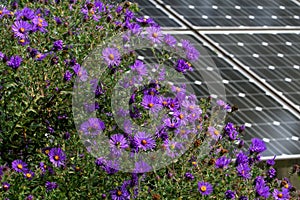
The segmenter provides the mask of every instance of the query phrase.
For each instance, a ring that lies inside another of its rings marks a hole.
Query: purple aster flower
[[[232,141],[237,139],[238,133],[238,132],[235,127],[233,123],[229,122],[230,123],[227,123],[224,129],[226,133],[229,137],[229,141],[230,140]]]
[[[128,148],[129,146],[125,137],[121,134],[115,134],[111,136],[110,141],[110,146],[112,150],[112,151],[115,155],[119,155],[121,154],[121,150],[124,149]]]
[[[27,200],[33,200],[34,198],[34,196],[33,195],[29,195],[24,199]]]
[[[61,25],[62,23],[62,21],[60,17],[54,17],[54,21],[55,20],[57,25]]]
[[[41,168],[42,173],[45,173],[48,168],[48,167],[44,162],[40,162],[39,165],[40,170]]]
[[[19,44],[23,46],[24,46],[30,43],[30,40],[27,38],[20,38],[18,41]]]
[[[57,188],[58,188],[58,184],[55,182],[51,182],[47,181],[45,185],[48,192],[53,190]]]
[[[12,30],[16,38],[17,37],[21,38],[25,38],[27,37],[27,33],[32,30],[32,25],[25,21],[15,21],[13,25],[12,26]]]
[[[267,149],[265,144],[261,139],[257,138],[254,138],[251,140],[252,142],[249,148],[250,153],[261,153]]]
[[[28,170],[27,168],[27,164],[21,160],[14,160],[12,163],[12,168],[17,172],[23,172]]]
[[[148,27],[146,30],[148,34],[148,38],[154,43],[161,43],[163,39],[163,34],[160,29],[161,28],[154,26],[150,26],[152,27]]]
[[[175,117],[170,117],[172,118],[168,118],[164,119],[164,123],[166,126],[167,127],[171,129],[174,129],[179,127],[181,123],[181,120],[179,118]]]
[[[75,64],[73,67],[73,69],[75,73],[79,78],[80,80],[84,82],[85,81],[87,81],[88,77],[87,71],[82,67],[78,64]]]
[[[232,160],[224,156],[222,157],[221,157],[217,159],[215,164],[216,166],[216,168],[226,168],[229,164],[231,161]]]
[[[66,81],[70,81],[73,75],[69,70],[67,70],[64,75],[64,80]]]
[[[20,68],[20,66],[22,62],[23,61],[21,57],[17,55],[13,56],[12,56],[8,62],[7,60],[7,65],[12,68],[15,69],[17,69],[19,66]]]
[[[131,30],[132,34],[136,35],[140,33],[141,33],[142,29],[140,25],[136,23],[130,23],[129,27],[128,25],[129,30]]]
[[[254,184],[255,182],[256,195],[259,196],[266,198],[268,198],[270,194],[269,187],[267,186],[266,185],[264,178],[260,176],[259,176],[255,179]]]
[[[138,132],[134,137],[134,142],[136,146],[140,149],[144,150],[144,151],[148,150],[152,150],[156,145],[155,141],[152,137],[152,136],[144,132]]]
[[[226,200],[227,199],[235,199],[235,192],[230,190],[227,190],[225,193]]]
[[[34,176],[35,175],[34,172],[29,170],[30,171],[27,171],[23,173],[25,178],[29,180],[33,180],[32,179]]]
[[[26,7],[25,8],[19,11],[17,11],[15,15],[16,15],[16,19],[19,20],[31,20],[33,19],[35,15],[34,11]]]
[[[8,182],[4,182],[3,181],[2,186],[4,190],[4,191],[8,191],[10,187],[10,184]]]
[[[173,99],[172,98],[168,99],[168,107],[171,111],[175,111],[180,109],[180,104],[178,99],[177,98]]]
[[[274,168],[270,168],[272,169],[269,169],[267,173],[269,178],[271,178],[271,179],[275,177],[276,175],[276,170]]]
[[[241,196],[240,198],[239,196],[239,200],[247,200],[249,199],[245,196]]]
[[[198,59],[200,55],[199,51],[187,40],[181,40],[182,46],[184,48],[186,55],[187,59],[191,61],[193,61],[198,60]]]
[[[64,161],[66,160],[66,156],[62,149],[60,148],[52,148],[49,153],[49,158],[51,163],[56,167],[63,166],[65,165]]]
[[[126,8],[125,15],[125,20],[128,21],[126,20],[130,20],[134,17],[134,13],[131,11],[127,9]]]
[[[276,155],[272,158],[274,159],[270,159],[266,161],[266,164],[269,166],[274,166],[275,165],[275,161]]]
[[[215,140],[219,140],[221,137],[222,139],[222,137],[219,131],[215,128],[211,126],[208,127],[208,132],[212,139],[213,138]]]
[[[172,140],[166,139],[163,144],[163,148],[167,151],[167,155],[172,158],[174,158],[180,154],[182,149],[183,149],[183,143],[177,142]]]
[[[140,18],[136,18],[136,21],[142,24],[143,26],[148,25],[152,25],[152,26],[156,25],[156,24],[152,18],[146,18],[142,17]]]
[[[184,178],[187,178],[189,180],[194,180],[194,177],[192,173],[188,172],[186,172],[184,176],[186,177]]]
[[[160,110],[161,110],[162,107],[159,101],[159,98],[157,96],[149,95],[144,95],[142,100],[141,104],[144,108],[149,110],[154,113],[156,113]]]
[[[35,16],[33,20],[32,21],[34,25],[34,29],[39,31],[43,33],[47,32],[46,31],[45,27],[49,26],[48,25],[47,21],[43,18],[38,16]]]
[[[171,47],[175,47],[177,42],[177,41],[172,35],[168,34],[166,34],[164,38],[164,42]]]
[[[120,167],[119,164],[116,160],[112,161],[113,160],[107,160],[109,161],[105,161],[103,165],[101,167],[106,173],[110,175],[114,174],[118,172]]]
[[[248,164],[249,163],[245,163],[243,164],[239,164],[236,168],[238,172],[238,176],[242,177],[246,179],[248,179],[252,176],[251,175],[250,173],[251,169]]]
[[[289,190],[285,188],[282,188],[282,191],[280,191],[276,189],[275,188],[272,194],[274,199],[277,200],[289,200],[290,198],[289,194]]]
[[[200,194],[205,196],[209,195],[213,192],[213,188],[211,184],[207,182],[205,182],[201,181],[203,182],[198,182],[198,190],[200,193]]]
[[[118,66],[121,62],[121,56],[118,49],[116,48],[106,48],[102,51],[102,55],[104,59],[109,66]]]
[[[131,66],[130,65],[131,70],[138,73],[138,75],[143,76],[147,75],[147,69],[145,65],[142,61],[138,60],[136,60],[134,64]]]
[[[241,151],[241,152],[237,154],[236,159],[236,165],[243,164],[248,162],[248,156],[246,155]]]
[[[9,15],[10,13],[10,12],[6,7],[0,6],[0,19],[4,17],[5,15]]]
[[[179,59],[177,62],[175,69],[179,72],[185,73],[189,68],[190,70],[190,64],[183,60],[184,59]]]
[[[84,134],[98,135],[100,133],[105,129],[105,123],[101,120],[97,118],[91,118],[81,124],[80,129]]]
[[[128,190],[127,191],[126,187],[118,187],[117,189],[113,190],[110,191],[110,193],[112,200],[130,200],[130,194]]]
[[[134,105],[130,107],[129,113],[131,118],[136,119],[141,117],[141,114],[138,108]]]
[[[143,161],[139,161],[135,163],[135,167],[133,171],[133,173],[143,173],[148,172],[152,170],[152,167],[150,165]]]
[[[106,162],[104,158],[103,157],[99,157],[101,158],[97,158],[95,161],[95,164],[100,167],[105,165],[105,161]]]
[[[59,51],[63,49],[63,41],[62,40],[58,40],[53,43],[53,48],[51,48],[55,51]]]

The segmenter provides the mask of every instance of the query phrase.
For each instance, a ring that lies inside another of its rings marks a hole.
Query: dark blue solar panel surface
[[[194,26],[200,27],[201,26],[213,26],[211,27],[220,26],[260,26],[258,27],[267,26],[300,26],[300,6],[291,0],[256,0],[252,1],[246,0],[184,0],[186,1],[178,0],[163,0],[163,3],[170,6],[175,11],[182,16]]]

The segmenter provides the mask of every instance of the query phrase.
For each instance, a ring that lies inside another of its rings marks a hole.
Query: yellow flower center
[[[170,147],[171,150],[174,150],[175,148],[175,144],[171,144]]]
[[[58,155],[55,155],[54,158],[57,162],[60,158]]]
[[[33,177],[32,176],[30,173],[26,173],[26,177],[29,178]]]
[[[24,28],[20,28],[19,30],[22,34],[23,32],[24,34],[25,30]]]
[[[289,184],[285,184],[284,187],[287,189],[289,186]]]
[[[194,106],[189,106],[189,107],[192,111],[194,108]]]
[[[159,37],[158,36],[158,32],[157,34],[156,32],[151,35],[155,38]]]
[[[3,187],[6,189],[8,189],[8,185],[5,184]]]
[[[281,194],[280,192],[277,196],[280,198],[284,197],[283,196],[282,192]]]
[[[22,164],[18,164],[17,167],[18,169],[22,169],[23,168]]]
[[[47,165],[44,165],[43,168],[46,169],[47,169]]]
[[[118,196],[121,196],[122,195],[122,191],[118,190],[117,193]]]
[[[38,27],[42,27],[42,23],[38,23],[37,27],[38,25]]]
[[[185,134],[187,132],[184,130],[180,130],[181,135],[182,134]]]
[[[172,108],[176,106],[175,105],[174,103],[170,103],[172,104],[170,105]]]
[[[144,146],[145,144],[146,146],[147,142],[146,140],[142,140],[141,142]]]
[[[20,43],[25,43],[25,41],[26,40],[22,39],[21,38]]]
[[[45,154],[49,154],[49,151],[51,150],[45,150]]]
[[[3,11],[1,9],[0,11],[0,15],[2,15]]]
[[[176,87],[176,92],[180,92],[182,90],[178,87]]]
[[[168,104],[167,101],[163,101],[163,105],[167,105]]]
[[[194,161],[193,160],[192,165],[196,165],[196,162]]]
[[[37,54],[36,57],[37,58],[41,58],[42,55],[41,54]]]
[[[114,55],[113,54],[109,54],[108,58],[111,60],[114,60]]]
[[[149,107],[151,108],[155,105],[153,103],[149,103],[148,106]]]
[[[203,192],[205,192],[207,190],[206,186],[201,186],[200,190]]]
[[[183,119],[184,117],[183,113],[182,115],[181,113],[179,116],[180,119]]]
[[[214,130],[214,134],[217,135],[219,135],[220,134],[218,130]]]
[[[10,15],[14,15],[14,13],[12,12],[10,12]]]
[[[39,23],[42,23],[43,21],[40,17],[38,20]]]
[[[191,63],[187,62],[185,63],[190,67],[191,67]]]

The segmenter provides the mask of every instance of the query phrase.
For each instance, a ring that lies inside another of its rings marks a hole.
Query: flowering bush
[[[184,199],[295,199],[297,194],[288,179],[276,180],[275,157],[263,164],[259,157],[266,147],[262,140],[254,138],[250,147],[245,147],[242,138],[245,126],[237,126],[230,122],[220,128],[220,116],[235,111],[222,100],[215,101],[211,98],[197,99],[189,86],[185,84],[185,75],[194,69],[201,58],[199,50],[186,40],[179,40],[168,34],[163,34],[159,26],[150,18],[140,18],[135,16],[138,6],[128,2],[117,5],[112,5],[104,1],[57,1],[41,1],[37,2],[25,0],[19,3],[14,2],[0,7],[1,34],[2,46],[0,54],[0,120],[0,136],[1,158],[0,163],[1,199]],[[156,63],[147,62],[137,55],[142,51],[150,52]]]

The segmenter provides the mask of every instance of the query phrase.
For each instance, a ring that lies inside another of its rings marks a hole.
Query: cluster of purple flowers
[[[12,163],[12,167],[16,172],[23,173],[24,177],[29,180],[31,180],[34,176],[35,175],[33,171],[29,170],[27,166],[28,166],[27,163],[26,163],[21,160],[14,160]]]

